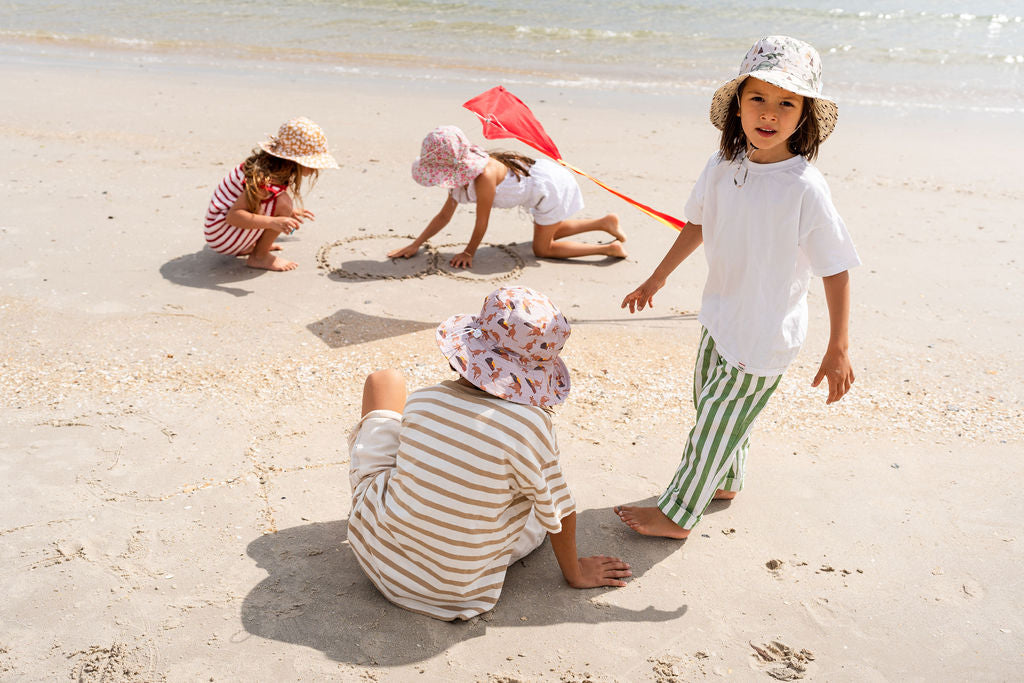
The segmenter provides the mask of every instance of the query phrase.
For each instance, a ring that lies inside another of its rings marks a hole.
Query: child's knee
[[[367,377],[364,384],[364,388],[371,388],[382,389],[398,385],[404,387],[405,383],[404,377],[401,372],[395,369],[388,368],[370,373]]]
[[[402,373],[394,369],[386,369],[384,370],[376,371],[367,376],[364,385],[361,415],[365,415],[373,410],[384,409],[402,413],[406,397],[406,385]]]
[[[285,216],[289,217],[293,215],[294,209],[294,204],[290,195],[286,192],[283,192],[276,197],[276,202],[273,213],[274,216]]]

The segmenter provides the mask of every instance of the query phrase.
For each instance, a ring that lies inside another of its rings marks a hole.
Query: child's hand
[[[294,217],[286,216],[277,216],[272,219],[272,229],[284,234],[290,234],[295,230],[299,229],[301,224],[300,220]]]
[[[419,249],[418,245],[414,243],[402,248],[393,250],[387,253],[387,258],[409,258],[416,255]]]
[[[310,210],[304,209],[294,210],[292,216],[297,219],[300,223],[306,220],[315,220],[315,214]]]
[[[839,401],[849,390],[855,379],[850,360],[846,351],[829,347],[812,382],[812,387],[817,387],[823,378],[827,377],[829,392],[826,404],[830,404]]]
[[[618,558],[600,555],[581,558],[578,561],[581,575],[579,579],[569,584],[574,588],[581,589],[605,586],[612,586],[621,587],[627,585],[621,579],[632,575],[629,565]]]
[[[465,251],[457,254],[451,259],[450,264],[453,268],[472,268],[473,262],[473,254]]]
[[[647,280],[636,289],[625,297],[622,302],[621,308],[629,307],[630,312],[635,313],[637,309],[641,311],[648,305],[653,309],[653,295],[665,285],[665,279],[656,279],[652,277]]]

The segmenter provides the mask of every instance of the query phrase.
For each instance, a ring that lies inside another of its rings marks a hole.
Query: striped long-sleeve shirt
[[[228,224],[226,219],[228,212],[244,191],[245,181],[243,166],[241,164],[224,177],[213,193],[204,222],[204,233],[207,244],[215,251],[222,254],[235,255],[249,253],[264,230],[256,229],[244,229]],[[271,194],[261,202],[258,213],[269,216],[273,216],[277,203],[277,198],[288,186],[271,185],[266,188]]]
[[[440,619],[468,619],[492,608],[500,595],[511,550],[532,508],[542,528],[555,534],[561,530],[561,520],[575,510],[575,503],[560,470],[556,440],[549,414],[541,408],[509,402],[450,381],[411,393],[402,416],[396,465],[355,482],[347,539],[364,571],[386,597],[402,607]]]

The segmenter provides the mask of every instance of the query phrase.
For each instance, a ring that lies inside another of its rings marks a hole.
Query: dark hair
[[[804,96],[801,114],[801,120],[796,129],[786,142],[789,150],[794,154],[805,157],[809,162],[816,158],[821,144],[820,129],[817,118],[814,114],[815,102],[814,98]],[[736,94],[730,101],[720,140],[720,151],[725,160],[732,161],[747,150],[748,141],[743,131],[739,115],[739,100],[748,79],[744,79],[737,90]]]
[[[288,187],[297,205],[301,207],[301,195],[302,175],[299,164],[294,161],[277,157],[259,148],[254,148],[251,155],[243,163],[243,172],[245,179],[245,196],[248,209],[252,212],[258,212],[260,203],[270,195],[267,185],[284,185]],[[319,171],[314,169],[312,176],[312,183],[316,180]]]
[[[497,160],[507,167],[518,178],[530,175],[529,169],[536,161],[531,158],[516,152],[504,151],[488,151],[489,156]]]

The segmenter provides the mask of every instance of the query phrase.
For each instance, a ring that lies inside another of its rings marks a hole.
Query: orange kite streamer
[[[680,230],[685,226],[686,222],[656,210],[629,197],[609,187],[600,181],[563,160],[557,147],[525,104],[502,86],[497,86],[463,103],[463,107],[476,114],[482,123],[484,137],[488,139],[514,138],[550,157],[570,170],[591,180],[601,187],[638,208],[645,213],[675,230]]]

